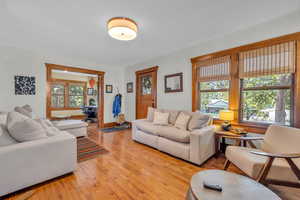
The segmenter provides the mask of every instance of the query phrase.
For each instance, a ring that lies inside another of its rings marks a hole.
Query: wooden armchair
[[[274,184],[300,188],[300,129],[282,126],[272,125],[267,130],[262,144],[261,149],[256,149],[251,145],[252,148],[235,146],[229,146],[226,150],[226,157],[227,159],[224,168],[226,171],[231,163],[232,163],[243,171],[249,176],[264,184]],[[241,138],[241,142],[245,139],[249,141],[249,138]]]

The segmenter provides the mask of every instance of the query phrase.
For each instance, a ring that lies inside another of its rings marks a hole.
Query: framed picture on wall
[[[165,85],[165,93],[180,92],[184,91],[183,90],[183,73],[181,72],[182,73],[170,74],[172,75],[167,75],[164,77]]]
[[[14,77],[15,83],[15,95],[35,95],[36,93],[36,78],[33,76],[16,76]]]
[[[94,95],[94,89],[92,88],[88,88],[87,91],[87,95],[92,96]]]
[[[127,93],[133,93],[133,82],[128,82],[127,85]]]
[[[106,85],[106,93],[112,93],[113,91],[113,86],[111,85]]]

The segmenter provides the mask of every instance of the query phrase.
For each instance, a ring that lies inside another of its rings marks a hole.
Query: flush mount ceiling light
[[[110,19],[107,24],[108,30],[109,35],[113,38],[119,40],[127,41],[129,40],[133,40],[137,35],[138,26],[137,25],[134,21],[128,18],[122,17],[117,17]]]

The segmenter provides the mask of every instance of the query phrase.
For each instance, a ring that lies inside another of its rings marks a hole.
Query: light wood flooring
[[[79,163],[77,170],[73,173],[24,190],[3,198],[10,200],[19,200],[23,199],[38,200],[98,200],[183,200],[189,185],[189,181],[193,174],[201,170],[208,169],[222,169],[225,160],[223,156],[217,158],[212,158],[200,167],[160,152],[150,147],[135,142],[131,140],[131,130],[122,131],[110,133],[99,133],[95,127],[89,127],[89,137],[93,139],[106,148],[110,152],[94,159]],[[272,187],[283,199],[292,200],[300,199],[300,189],[291,189],[283,187]],[[238,173],[243,173],[232,165],[228,170]]]

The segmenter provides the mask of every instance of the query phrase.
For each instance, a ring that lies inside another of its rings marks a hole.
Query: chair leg
[[[257,180],[258,182],[263,183],[267,176],[274,160],[274,158],[273,157],[269,157],[264,166],[260,172],[258,177]]]
[[[291,158],[286,158],[286,160],[290,166],[292,170],[299,180],[300,180],[300,170],[296,165]]]
[[[227,159],[224,166],[224,170],[227,170],[231,163],[231,161]]]

